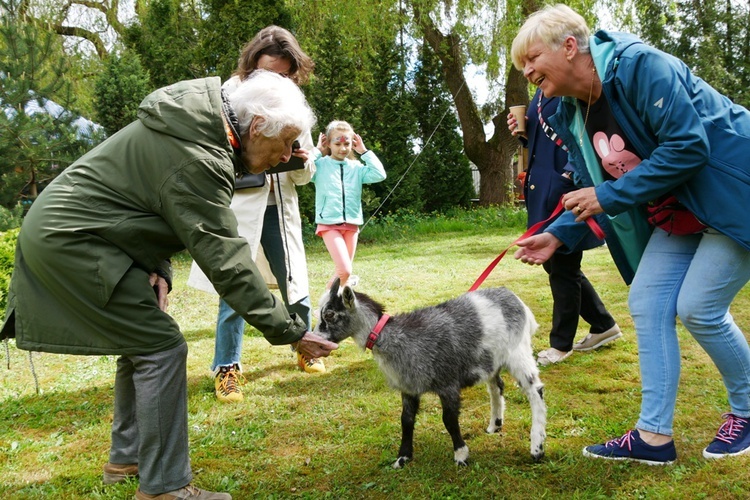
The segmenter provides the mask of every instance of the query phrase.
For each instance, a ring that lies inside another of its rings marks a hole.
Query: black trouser
[[[602,333],[615,325],[615,321],[609,313],[592,285],[580,269],[583,253],[579,251],[568,254],[556,253],[542,265],[548,274],[553,301],[552,328],[550,332],[550,346],[564,352],[571,351],[578,326],[579,316],[585,320],[590,326],[589,333]]]

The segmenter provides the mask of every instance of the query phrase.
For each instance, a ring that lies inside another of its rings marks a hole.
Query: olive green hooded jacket
[[[253,261],[248,243],[237,234],[237,222],[230,207],[237,163],[223,127],[220,78],[209,78],[182,82],[155,91],[141,103],[136,120],[79,159],[52,182],[35,201],[25,219],[19,235],[6,319],[0,338],[16,335],[18,348],[37,351],[79,354],[146,354],[172,349],[185,341],[172,317],[161,311],[147,277],[175,252],[187,249],[226,302],[275,345],[292,343],[304,336],[305,326],[301,319],[290,317],[280,300],[270,293]],[[207,304],[206,314],[214,314],[214,304]]]

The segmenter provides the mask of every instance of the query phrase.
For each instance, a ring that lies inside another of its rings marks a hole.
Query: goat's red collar
[[[370,333],[365,347],[368,349],[372,349],[383,328],[387,322],[391,317],[387,314],[383,314],[378,322]]]

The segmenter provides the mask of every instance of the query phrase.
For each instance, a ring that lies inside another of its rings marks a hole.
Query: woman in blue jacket
[[[320,134],[317,148],[312,152],[315,160],[316,171],[312,178],[316,191],[316,235],[321,236],[334,262],[336,275],[328,282],[326,289],[330,288],[336,276],[340,279],[341,286],[347,285],[356,286],[357,277],[352,276],[352,264],[357,244],[359,227],[364,222],[361,202],[362,184],[376,183],[386,179],[386,174],[382,164],[373,151],[366,150],[361,136],[355,133],[350,124],[344,121],[333,121],[327,126],[325,134]],[[353,151],[357,152],[362,161],[353,158]]]
[[[676,460],[672,426],[680,369],[680,355],[676,329],[677,316],[714,362],[722,376],[728,395],[730,409],[714,440],[702,451],[705,458],[721,458],[750,452],[750,347],[728,310],[738,291],[750,280],[750,225],[742,207],[750,197],[750,112],[732,102],[695,75],[680,60],[646,45],[632,35],[601,31],[590,37],[584,18],[563,4],[544,8],[528,19],[513,42],[512,55],[515,66],[547,96],[563,96],[561,104],[549,123],[569,150],[570,161],[583,188],[564,195],[565,213],[544,232],[521,243],[515,257],[531,264],[542,264],[557,248],[572,248],[589,233],[584,221],[593,216],[606,233],[608,247],[626,283],[632,283],[629,304],[637,333],[641,372],[642,396],[640,416],[634,430],[604,444],[585,447],[584,456],[665,464]],[[677,224],[650,226],[646,210],[672,195],[678,210],[664,212],[691,222],[689,231]]]

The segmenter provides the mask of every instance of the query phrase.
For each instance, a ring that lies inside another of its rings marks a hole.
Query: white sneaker
[[[623,336],[618,325],[616,323],[613,327],[602,333],[598,334],[589,333],[585,338],[573,345],[573,350],[583,352],[593,350],[598,348]]]
[[[557,350],[553,348],[549,348],[538,353],[537,364],[541,366],[545,366],[558,363],[562,361],[571,355],[573,351],[563,352]]]

